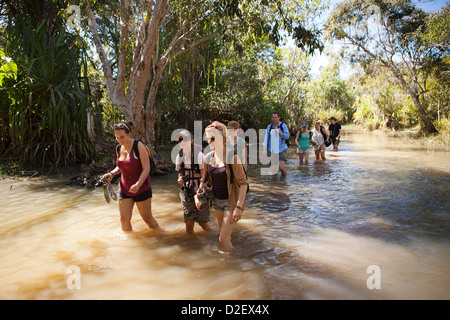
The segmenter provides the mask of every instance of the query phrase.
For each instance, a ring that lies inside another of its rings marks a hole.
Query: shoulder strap
[[[116,147],[116,158],[119,158],[120,154],[121,145],[119,144],[117,144]]]
[[[271,130],[274,129],[273,123],[271,123],[268,132],[266,128],[266,134],[268,135],[267,144],[267,146],[268,150],[271,142]]]
[[[325,136],[323,132],[323,128],[321,125],[319,128],[319,132],[324,136],[325,139]]]
[[[145,149],[146,148],[149,159],[150,168],[149,175],[152,176],[155,174],[156,168],[154,161],[152,157],[149,149],[147,145],[144,144]],[[133,149],[135,157],[136,158],[139,160],[140,160],[140,156],[138,146],[139,142],[140,141],[135,139],[133,143]]]
[[[185,163],[184,158],[183,149],[180,149],[179,153],[180,163],[180,171],[182,175],[184,175],[185,169]]]
[[[138,146],[139,140],[137,140],[135,139],[133,143],[133,147],[134,153],[138,160],[139,158],[140,160]]]
[[[200,173],[200,167],[198,161],[198,156],[201,151],[201,149],[196,147],[196,146],[193,142],[191,145],[191,168],[195,170],[196,173]]]
[[[289,131],[287,127],[287,125],[280,121],[279,124],[279,129],[283,130],[282,129],[282,128],[283,123],[286,127],[286,130]],[[286,141],[287,144],[288,139],[284,138],[286,137],[281,137]]]

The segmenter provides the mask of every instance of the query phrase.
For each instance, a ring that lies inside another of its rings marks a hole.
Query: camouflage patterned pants
[[[180,196],[181,202],[183,206],[184,215],[184,219],[185,223],[193,218],[195,222],[200,223],[206,223],[210,221],[210,208],[209,204],[204,205],[201,211],[198,210],[195,205],[195,201],[193,196],[188,196],[186,190],[180,190]]]

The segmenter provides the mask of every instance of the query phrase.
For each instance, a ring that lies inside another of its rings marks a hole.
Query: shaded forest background
[[[0,3],[0,159],[11,170],[16,166],[27,164],[35,168],[90,164],[114,153],[112,125],[120,121],[135,121],[138,127],[137,136],[156,150],[165,145],[173,145],[170,136],[174,129],[183,128],[193,130],[194,120],[202,120],[205,126],[215,119],[225,123],[236,119],[244,129],[267,127],[272,111],[278,111],[292,133],[297,132],[301,122],[336,117],[343,123],[356,123],[372,130],[388,127],[397,130],[404,128],[419,128],[422,135],[438,135],[446,142],[450,136],[449,107],[450,62],[449,57],[449,3],[438,13],[426,13],[415,6],[413,2],[402,0],[391,1],[347,0],[334,7],[324,27],[314,23],[330,5],[325,1],[237,1],[143,1],[58,1],[42,0],[10,1]],[[311,71],[311,58],[323,50],[331,56],[331,62],[315,77]],[[350,63],[357,72],[342,77],[342,62]],[[327,51],[332,40],[340,42],[340,50]],[[80,12],[66,10],[71,5],[79,6]],[[148,44],[152,54],[142,49]]]

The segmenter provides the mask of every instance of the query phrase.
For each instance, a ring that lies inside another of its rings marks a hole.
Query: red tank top
[[[116,165],[120,168],[121,172],[121,179],[119,183],[119,187],[124,194],[130,197],[133,197],[151,188],[150,174],[139,189],[137,193],[132,193],[129,191],[131,186],[137,182],[142,172],[142,166],[140,160],[134,156],[134,149],[132,146],[129,156],[124,160],[119,160],[120,154],[116,161]]]

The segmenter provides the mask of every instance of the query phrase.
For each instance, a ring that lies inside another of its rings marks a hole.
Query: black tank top
[[[221,167],[215,167],[211,165],[210,167],[209,165],[209,173],[211,177],[212,180],[214,196],[218,199],[228,199],[227,180],[226,168],[225,166]]]

